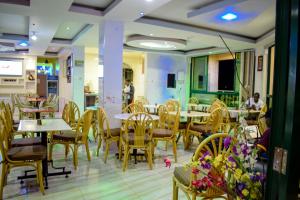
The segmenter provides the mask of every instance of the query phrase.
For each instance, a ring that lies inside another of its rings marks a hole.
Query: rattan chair
[[[140,149],[145,150],[145,156],[147,157],[148,165],[149,163],[149,168],[152,169],[152,147],[153,143],[152,138],[152,133],[153,121],[151,117],[148,113],[143,112],[139,112],[137,113],[133,113],[125,122],[124,128],[124,132],[121,136],[121,141],[124,148],[124,150],[123,171],[127,170],[130,151],[132,149]]]
[[[162,141],[171,142],[173,146],[173,151],[175,162],[177,162],[177,150],[176,135],[178,131],[179,121],[179,111],[174,114],[170,114],[168,111],[166,106],[160,106],[159,109],[159,122],[158,127],[153,129],[153,140],[155,145],[156,145],[158,141]]]
[[[66,146],[72,147],[73,144],[73,146],[72,151],[73,149],[73,158],[74,168],[77,169],[78,163],[78,147],[81,145],[85,145],[86,148],[87,158],[89,162],[91,159],[90,155],[89,146],[88,135],[91,124],[93,114],[93,110],[86,110],[78,122],[76,129],[71,131],[63,131],[59,133],[54,133],[51,138],[50,143],[49,155],[49,159],[52,160],[52,154],[54,145],[59,144],[68,145]]]
[[[138,103],[131,103],[122,110],[122,113],[134,113],[141,112],[145,112],[145,109],[142,107],[144,106]]]
[[[47,154],[47,150],[44,146],[40,145],[31,146],[17,147],[13,147],[9,148],[9,141],[5,132],[5,126],[2,120],[0,120],[0,148],[2,159],[2,168],[0,188],[0,198],[3,199],[3,191],[4,187],[7,183],[7,177],[11,169],[17,167],[33,167],[37,172],[37,181],[39,184],[41,193],[44,195],[45,194],[44,187],[42,169],[42,160],[46,159]]]
[[[184,192],[188,200],[196,200],[197,197],[201,197],[204,199],[209,199],[220,198],[227,199],[225,192],[218,188],[213,187],[204,192],[199,192],[192,184],[193,180],[197,180],[197,175],[193,174],[191,168],[185,169],[187,168],[183,167],[175,167],[173,175],[173,200],[178,200],[178,192],[179,188]],[[192,161],[197,161],[205,152],[209,152],[211,157],[215,157],[221,154],[227,154],[231,152],[231,148],[225,148],[223,144],[223,140],[229,135],[225,133],[217,133],[219,134],[214,134],[202,141],[195,152],[192,158]]]
[[[200,142],[200,137],[204,134],[208,135],[212,133],[217,133],[215,132],[221,131],[221,127],[223,122],[223,112],[221,107],[218,107],[214,109],[216,110],[211,111],[210,116],[203,122],[193,121],[189,123],[185,136],[185,149],[189,149],[190,144],[191,145],[193,138],[193,136],[196,136]]]
[[[119,128],[110,129],[110,125],[105,112],[103,108],[99,108],[97,112],[98,130],[98,141],[97,152],[97,156],[99,156],[99,151],[102,143],[102,139],[104,141],[106,145],[104,158],[104,162],[106,163],[108,154],[109,152],[110,146],[112,142],[116,142],[118,144],[119,154],[119,159],[121,156],[121,148],[120,137],[121,129]]]

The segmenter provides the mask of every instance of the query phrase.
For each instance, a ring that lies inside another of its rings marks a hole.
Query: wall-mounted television
[[[218,90],[223,91],[227,90],[228,91],[233,91],[234,89],[235,68],[234,64],[235,64],[233,59],[229,59],[231,60],[219,60],[219,67]]]
[[[175,74],[168,74],[167,77],[167,88],[176,88],[176,85]]]
[[[6,59],[0,58],[0,76],[22,76],[23,74],[23,60],[19,59],[21,60]]]

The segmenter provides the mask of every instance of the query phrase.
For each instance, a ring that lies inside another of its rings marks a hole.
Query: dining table
[[[33,114],[35,115],[35,119],[39,119],[41,118],[40,115],[42,113],[51,113],[55,112],[54,109],[48,108],[20,108],[20,111],[27,114]]]
[[[32,132],[39,133],[41,136],[41,144],[45,146],[47,150],[48,144],[48,134],[50,134],[54,132],[63,131],[70,131],[73,129],[62,119],[45,119],[39,120],[41,119],[37,120],[20,120],[20,123],[18,128],[18,132],[21,133]],[[48,156],[46,156],[46,157],[42,162],[43,175],[45,180],[45,187],[47,190],[48,186],[48,177],[50,176],[65,175],[67,178],[69,173],[70,175],[72,171],[67,171],[66,172],[65,167],[58,167],[60,168],[52,167],[55,169],[62,169],[62,171],[60,172],[56,172],[50,173],[48,170]],[[26,172],[24,176],[19,176],[18,179],[21,180],[29,178],[33,178],[37,176],[35,175],[29,175],[28,176]]]
[[[34,105],[32,106],[38,107],[39,103],[42,102],[46,101],[47,99],[43,97],[27,97],[26,100],[32,104]]]
[[[143,107],[150,113],[151,110],[153,110],[153,113],[156,114],[157,114],[158,110],[158,109],[161,104],[144,104]]]

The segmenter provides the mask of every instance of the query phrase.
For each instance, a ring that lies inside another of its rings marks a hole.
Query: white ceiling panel
[[[56,32],[54,37],[57,38],[66,39],[70,39],[74,38],[75,35],[82,30],[82,29],[85,25],[84,23],[76,22],[65,22],[61,24],[60,25]]]
[[[74,0],[73,3],[82,5],[90,7],[101,8],[99,9],[104,9],[111,4],[114,0]]]
[[[0,13],[0,33],[6,33],[15,34],[26,35],[28,34],[29,26],[29,17],[25,16],[15,15]]]

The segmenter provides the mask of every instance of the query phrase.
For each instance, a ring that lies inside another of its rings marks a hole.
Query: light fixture
[[[151,33],[148,35],[153,36],[153,34]]]
[[[181,39],[170,38],[154,37],[143,35],[134,35],[127,37],[126,44],[130,46],[144,49],[161,50],[171,50],[169,51],[180,49],[184,49],[186,45],[186,41]]]
[[[140,16],[144,16],[144,12],[140,12]]]
[[[154,0],[146,0],[146,2],[152,2]]]
[[[31,37],[32,40],[36,41],[37,39],[36,33],[33,31]]]
[[[17,44],[20,46],[24,47],[28,47],[29,45],[27,41],[21,41]]]
[[[207,52],[210,54],[212,54],[212,52]]]
[[[141,42],[140,45],[143,46],[153,48],[164,49],[177,48],[173,45],[169,44],[166,42],[162,43],[156,42]]]
[[[225,20],[229,21],[233,20],[237,18],[237,15],[233,13],[227,13],[221,16],[221,18]]]
[[[66,30],[70,30],[70,27],[66,27]]]

